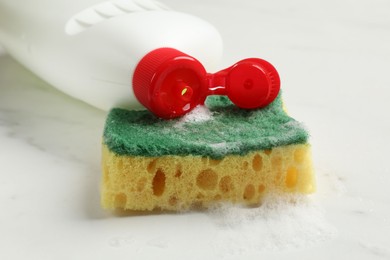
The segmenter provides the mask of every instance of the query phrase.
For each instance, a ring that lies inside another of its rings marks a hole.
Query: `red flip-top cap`
[[[211,77],[217,90],[210,93],[223,94],[227,95],[232,102],[239,107],[245,109],[252,109],[264,107],[271,103],[277,96],[280,90],[280,78],[275,68],[267,61],[257,58],[248,58],[240,61],[228,68],[211,75]],[[221,92],[219,84],[223,86],[222,90]]]
[[[204,102],[207,93],[206,72],[204,68],[200,62],[192,57],[175,49],[167,48],[161,48],[153,51],[144,56],[137,66],[134,73],[133,80],[133,88],[136,97],[146,108],[159,117],[168,119],[184,115],[198,105]]]
[[[275,68],[265,60],[254,58],[242,60],[230,67],[214,74],[207,73],[202,65],[199,61],[192,57],[175,49],[167,48],[161,48],[153,51],[144,56],[137,66],[133,76],[133,87],[135,95],[140,102],[156,116],[167,119],[178,117],[183,115],[190,111],[199,104],[203,104],[208,95],[227,95],[234,104],[243,109],[252,109],[266,106],[272,102],[278,94],[280,89],[280,81],[279,76]]]

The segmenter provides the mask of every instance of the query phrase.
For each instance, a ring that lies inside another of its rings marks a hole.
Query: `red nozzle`
[[[214,74],[208,74],[200,62],[192,57],[175,49],[167,48],[161,48],[153,51],[144,56],[137,66],[134,73],[133,80],[133,86],[135,95],[140,102],[148,109],[157,116],[166,119],[174,118],[184,115],[198,105],[203,103],[208,95],[227,95],[234,104],[241,108],[248,109],[260,108],[269,105],[276,97],[280,89],[280,81],[279,76],[275,68],[265,60],[254,58],[242,60],[230,67]]]
[[[204,68],[200,62],[194,58],[175,49],[167,48],[161,48],[153,51],[144,56],[137,66],[134,73],[133,80],[133,88],[136,97],[146,108],[159,117],[167,119],[181,116],[188,112],[199,104],[204,102],[207,92],[206,76],[207,74]]]

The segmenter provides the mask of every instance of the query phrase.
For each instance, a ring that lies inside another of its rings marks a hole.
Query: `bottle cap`
[[[149,110],[157,116],[166,119],[179,117],[187,113],[199,104],[203,104],[208,95],[227,95],[234,104],[243,109],[252,109],[264,107],[271,103],[275,99],[279,92],[280,88],[280,79],[276,70],[271,64],[264,60],[256,58],[251,58],[240,61],[228,68],[220,71],[214,74],[208,73],[200,62],[196,59],[175,49],[169,48],[161,48],[152,51],[143,57],[136,67],[133,78],[133,87],[135,95],[140,102]]]

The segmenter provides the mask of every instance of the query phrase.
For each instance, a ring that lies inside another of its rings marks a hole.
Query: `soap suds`
[[[227,149],[227,143],[225,142],[220,142],[222,143],[209,144],[210,147],[215,151],[221,153],[221,152],[225,153]]]
[[[202,105],[198,105],[198,106],[193,109],[193,110],[186,114],[181,118],[180,118],[174,126],[179,128],[183,126],[183,124],[188,123],[198,123],[208,121],[212,119],[212,113],[206,106]]]
[[[204,144],[209,146],[213,149],[214,153],[226,155],[235,150],[239,150],[240,149],[240,145],[242,145],[242,143],[240,142],[222,142],[220,143],[209,144],[205,143]]]
[[[310,246],[334,238],[337,234],[337,230],[325,218],[322,208],[317,205],[307,197],[300,195],[270,195],[265,198],[261,206],[252,208],[236,206],[227,204],[219,205],[210,211],[209,215],[212,220],[218,227],[216,235],[214,239],[215,243],[214,247],[218,255],[225,256],[239,255],[251,253],[255,253],[259,251],[275,251],[297,249]]]

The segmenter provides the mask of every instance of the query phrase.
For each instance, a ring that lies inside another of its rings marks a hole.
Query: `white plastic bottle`
[[[103,110],[108,110],[113,107],[123,107],[131,109],[138,109],[143,107],[133,93],[132,83],[134,71],[138,63],[147,53],[162,47],[174,48],[195,57],[209,70],[214,70],[222,55],[222,40],[216,29],[208,23],[191,15],[171,11],[162,4],[152,0],[115,0],[103,2],[99,0],[79,0],[75,1],[63,0],[30,0],[26,1],[16,0],[0,0],[0,43],[10,55],[53,86],[70,95]]]

